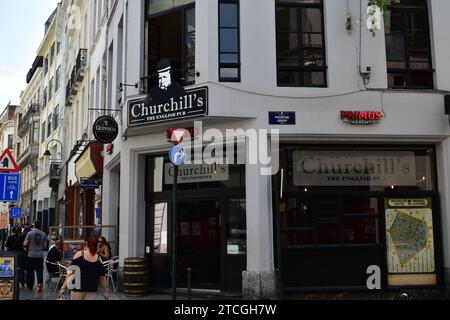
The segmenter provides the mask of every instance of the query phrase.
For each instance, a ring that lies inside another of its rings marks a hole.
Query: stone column
[[[247,210],[247,269],[243,274],[243,295],[244,299],[276,299],[276,276],[274,266],[274,245],[273,236],[271,182],[272,177],[260,174],[263,167],[259,164],[246,164],[246,188]],[[249,143],[247,143],[246,151],[249,155],[258,151],[249,149]]]

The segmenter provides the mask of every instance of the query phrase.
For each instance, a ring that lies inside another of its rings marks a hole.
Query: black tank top
[[[72,261],[72,265],[80,267],[81,277],[81,289],[74,289],[73,292],[97,292],[99,279],[100,277],[105,276],[105,270],[102,264],[99,259],[95,262],[91,262],[87,261],[84,257],[84,251],[82,251],[82,256]]]

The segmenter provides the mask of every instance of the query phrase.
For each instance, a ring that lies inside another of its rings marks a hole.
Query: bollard
[[[192,290],[191,286],[192,274],[192,269],[190,268],[187,269],[188,273],[188,300],[191,301],[192,299]]]

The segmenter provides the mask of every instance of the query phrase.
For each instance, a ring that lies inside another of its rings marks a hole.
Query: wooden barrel
[[[148,260],[145,258],[128,258],[124,260],[123,282],[123,286],[124,294],[129,297],[142,297],[146,295],[149,283],[149,271]]]

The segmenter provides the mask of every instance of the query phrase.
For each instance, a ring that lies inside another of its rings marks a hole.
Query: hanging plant
[[[369,0],[368,2],[367,15],[368,13],[367,28],[375,38],[376,30],[381,30],[381,21],[383,17],[386,22],[387,16],[387,0]],[[392,4],[399,4],[401,0],[392,0]]]

